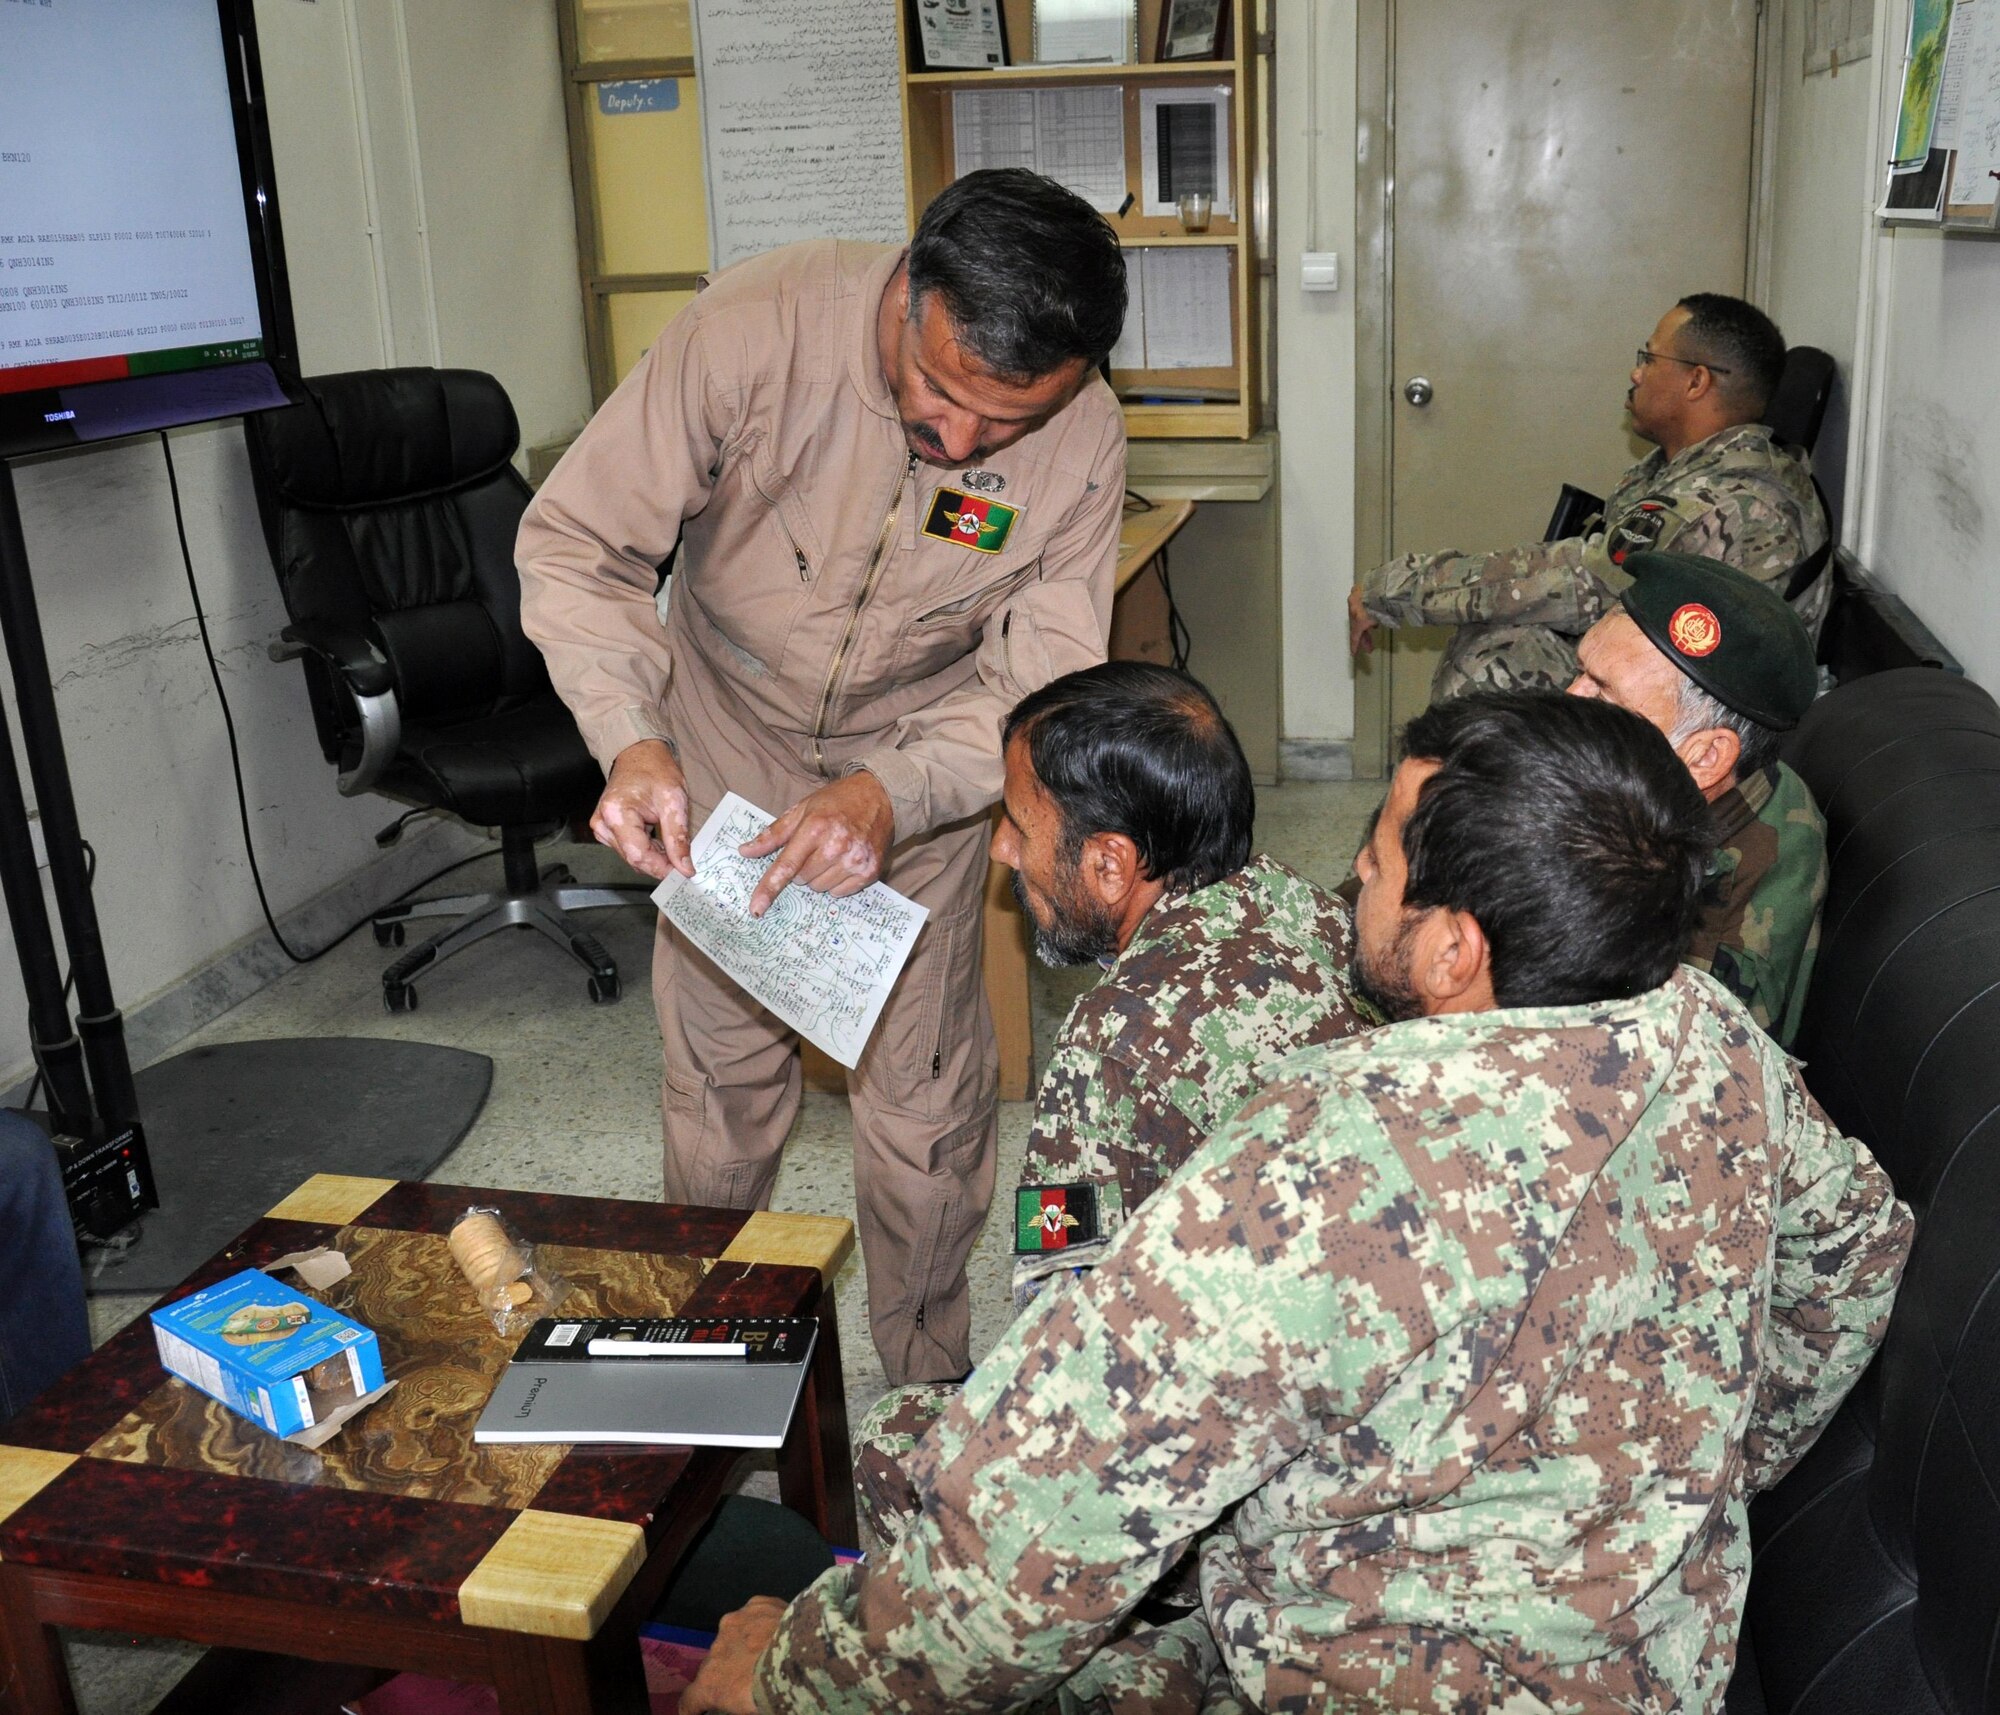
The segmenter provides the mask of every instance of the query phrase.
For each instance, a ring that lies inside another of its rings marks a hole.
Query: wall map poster
[[[1912,0],[1911,24],[1892,165],[1898,171],[1922,170],[1930,150],[1942,92],[1953,0]]]

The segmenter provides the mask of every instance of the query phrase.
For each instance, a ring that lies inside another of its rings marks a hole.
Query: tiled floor
[[[621,967],[626,995],[616,1006],[595,1007],[585,998],[583,973],[538,937],[498,936],[449,961],[423,981],[419,1011],[391,1018],[379,1006],[379,972],[388,958],[364,931],[314,965],[294,970],[183,1044],[301,1035],[370,1035],[430,1042],[483,1052],[495,1061],[492,1092],[474,1127],[433,1176],[452,1183],[642,1199],[661,1196],[657,1038],[647,980],[652,915],[649,907],[593,914],[591,926]],[[1381,794],[1379,785],[1341,784],[1264,788],[1259,795],[1257,846],[1330,887],[1346,876],[1363,822]],[[852,1213],[851,1137],[844,1098],[807,1093],[772,1200],[779,1210]],[[80,1715],[145,1715],[194,1659],[191,1648],[95,1639],[70,1641]],[[1007,1201],[998,1197],[970,1263],[975,1359],[991,1346],[1006,1322],[1011,1256]],[[856,1421],[885,1387],[867,1331],[864,1265],[857,1253],[836,1284],[850,1416]],[[1034,991],[1038,1065],[1070,1001],[1094,980],[1094,971],[1038,971]],[[999,1184],[1014,1184],[1028,1126],[1029,1105],[1001,1107]],[[553,853],[587,880],[629,879],[609,853],[565,847]],[[149,1305],[142,1297],[93,1298],[93,1322],[100,1340]],[[447,893],[499,867],[496,856],[433,890]],[[775,1495],[770,1472],[750,1470],[743,1487]]]

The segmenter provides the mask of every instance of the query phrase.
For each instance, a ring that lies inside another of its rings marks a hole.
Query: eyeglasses
[[[1711,364],[1703,360],[1688,360],[1653,351],[1643,346],[1636,351],[1636,367],[1644,368],[1655,361],[1665,361],[1690,367],[1701,367],[1709,369],[1712,374],[1727,375],[1734,373],[1732,369]]]

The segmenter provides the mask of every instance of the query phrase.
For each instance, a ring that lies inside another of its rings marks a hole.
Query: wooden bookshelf
[[[1258,428],[1262,326],[1252,210],[1255,156],[1260,137],[1252,0],[1226,0],[1231,14],[1225,36],[1226,59],[1161,63],[1152,57],[1157,46],[1161,0],[1139,0],[1137,63],[1117,65],[1039,65],[1018,63],[996,69],[923,70],[913,14],[919,0],[897,0],[903,57],[902,104],[908,210],[912,227],[926,204],[956,176],[952,97],[958,90],[1117,85],[1123,92],[1127,186],[1133,197],[1130,213],[1108,216],[1126,248],[1204,246],[1229,252],[1233,363],[1224,368],[1113,370],[1113,384],[1124,399],[1128,434],[1135,439],[1248,439]],[[1205,234],[1185,234],[1176,217],[1143,215],[1140,91],[1186,85],[1226,86],[1230,92],[1228,177],[1234,218],[1215,216]],[[1024,62],[1033,51],[1032,0],[1002,0],[1010,58]],[[1221,394],[1223,398],[1142,403],[1143,395],[1178,392]]]

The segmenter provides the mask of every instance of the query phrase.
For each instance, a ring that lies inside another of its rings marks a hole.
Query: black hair
[[[1680,328],[1677,339],[1685,356],[1731,372],[1717,377],[1717,384],[1724,396],[1759,418],[1767,408],[1782,376],[1787,348],[1779,328],[1766,314],[1741,299],[1713,293],[1695,293],[1680,299],[1678,307],[1688,310],[1689,320]]]
[[[1206,886],[1242,867],[1250,855],[1256,801],[1249,766],[1233,730],[1208,690],[1188,674],[1146,662],[1116,661],[1064,675],[1019,701],[1006,719],[1003,744],[1024,735],[1037,782],[1059,809],[1066,850],[1074,854],[1093,833],[1119,833],[1133,840],[1147,875],[1176,893]]]
[[[1402,738],[1402,756],[1437,762],[1403,828],[1406,909],[1444,906],[1471,914],[1489,942],[1494,997],[1502,1007],[1582,1004],[1634,996],[1664,983],[1687,952],[1705,902],[1706,876],[1715,841],[1708,804],[1664,736],[1648,721],[1606,701],[1537,690],[1474,692],[1434,706],[1410,722]]]
[[[1115,229],[1083,199],[1051,179],[1021,168],[975,170],[953,181],[923,210],[907,254],[911,311],[933,292],[940,298],[959,344],[994,375],[1011,383],[1031,383],[1080,358],[1094,368],[1110,353],[1123,327],[1127,297],[1125,266]]]

